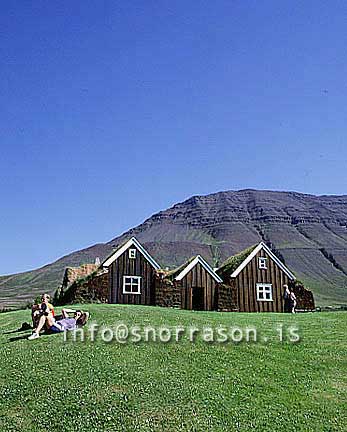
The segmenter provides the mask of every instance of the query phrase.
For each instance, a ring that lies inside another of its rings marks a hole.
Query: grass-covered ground
[[[96,342],[63,342],[63,335],[48,335],[32,342],[19,338],[29,333],[7,333],[18,328],[23,321],[28,321],[28,311],[23,311],[0,314],[0,431],[135,431],[140,430],[191,431],[342,431],[347,430],[347,313],[323,313],[295,315],[210,313],[182,311],[159,308],[104,305],[91,305],[86,308],[92,313],[92,320],[100,324],[112,325],[119,321],[129,324],[149,325],[218,326],[256,326],[261,335],[270,337],[269,343],[207,344],[198,337],[195,343],[190,343],[185,336],[180,342],[127,344],[105,343],[98,338]],[[275,328],[282,322],[285,328],[294,324],[298,326],[302,341],[296,344],[279,342]]]

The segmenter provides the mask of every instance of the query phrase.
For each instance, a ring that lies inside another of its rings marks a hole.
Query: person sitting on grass
[[[33,340],[39,338],[40,332],[45,326],[51,332],[56,333],[73,330],[77,328],[77,326],[84,326],[89,318],[89,312],[83,312],[80,310],[66,309],[62,309],[62,319],[57,320],[53,317],[52,313],[48,313],[41,316],[39,322],[37,326],[34,330],[31,336],[28,337],[29,340]],[[73,318],[69,318],[69,313],[74,313]]]
[[[41,299],[41,304],[34,304],[32,307],[32,318],[33,328],[36,328],[38,325],[41,317],[45,314],[51,313],[54,318],[54,308],[52,304],[50,302],[50,295],[48,294],[42,294]]]

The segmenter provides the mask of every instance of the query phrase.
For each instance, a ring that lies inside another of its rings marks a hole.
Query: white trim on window
[[[259,257],[258,261],[258,265],[259,269],[267,269],[267,258],[265,257]]]
[[[257,283],[256,286],[257,301],[273,301],[272,284],[264,283]]]
[[[123,294],[141,294],[141,281],[142,277],[140,276],[123,276]]]
[[[136,259],[136,254],[137,250],[133,248],[131,249],[129,249],[129,259]]]

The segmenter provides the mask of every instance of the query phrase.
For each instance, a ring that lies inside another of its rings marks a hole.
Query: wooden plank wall
[[[283,285],[289,283],[288,277],[278,266],[264,250],[261,250],[252,260],[240,273],[235,279],[238,295],[239,310],[242,312],[283,312],[284,301],[283,300]],[[256,290],[256,283],[271,283],[273,292],[273,302],[261,301],[257,301]],[[259,257],[267,257],[267,269],[259,269],[258,262]]]
[[[208,273],[199,262],[181,281],[181,308],[192,310],[192,289],[195,287],[201,287],[204,291],[204,310],[214,310],[217,308],[216,301],[216,286],[217,284],[213,277]]]
[[[126,250],[117,260],[113,262],[109,270],[110,303],[132,304],[151,305],[155,305],[155,283],[154,279],[155,271],[151,265],[137,249],[136,259],[130,259],[128,254],[130,250]],[[123,276],[141,276],[141,294],[123,294]]]

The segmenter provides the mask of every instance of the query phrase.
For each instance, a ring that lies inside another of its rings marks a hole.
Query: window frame
[[[273,285],[270,283],[257,283],[256,286],[256,295],[257,301],[268,302],[272,302],[273,300]],[[270,298],[266,298],[266,293],[268,293],[270,294]],[[262,294],[263,298],[260,298],[260,294]]]
[[[128,255],[129,259],[136,259],[136,257],[137,249],[135,248],[130,248],[128,252]]]
[[[259,257],[258,260],[258,268],[261,269],[265,269],[265,271],[268,267],[267,266],[267,262],[268,258],[266,257]]]
[[[123,294],[132,294],[137,295],[141,294],[141,283],[142,277],[140,276],[132,276],[128,275],[130,276],[123,276]],[[135,286],[137,287],[137,291],[133,291],[133,287]],[[134,279],[138,282],[134,284],[133,279]],[[127,279],[131,279],[131,281],[127,283]],[[130,288],[130,289],[128,288],[129,286]]]

